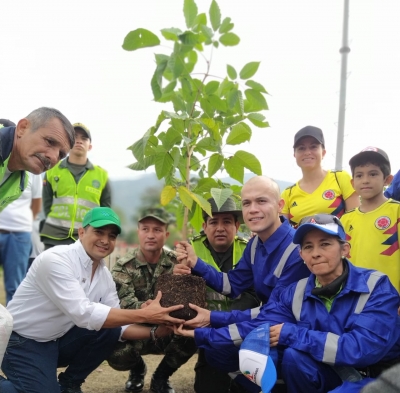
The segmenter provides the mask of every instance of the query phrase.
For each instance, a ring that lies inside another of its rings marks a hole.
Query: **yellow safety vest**
[[[62,238],[56,237],[50,232],[50,227],[46,231],[46,224],[43,229],[41,236],[59,240],[65,239],[70,237],[74,239],[73,234],[82,224],[83,219],[86,213],[93,208],[99,206],[102,192],[107,182],[108,176],[107,172],[103,169],[97,166],[93,165],[93,169],[88,169],[76,184],[74,177],[68,168],[61,167],[59,162],[54,168],[48,171],[46,175],[47,181],[51,184],[53,192],[53,202],[45,223],[54,226],[69,229],[68,236]]]
[[[208,287],[207,288],[207,297],[208,309],[212,311],[230,311],[230,306],[233,300],[219,293]],[[197,237],[192,240],[192,245],[197,256],[209,265],[213,267],[218,271],[220,271],[219,267],[215,262],[210,251],[203,242],[207,237],[203,235]],[[247,244],[247,241],[243,239],[236,236],[233,245],[233,267],[235,266],[242,256],[245,248]]]

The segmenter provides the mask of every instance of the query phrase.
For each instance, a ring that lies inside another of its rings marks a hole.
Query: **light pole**
[[[342,33],[342,47],[340,48],[340,52],[342,57],[341,62],[340,94],[339,105],[338,130],[337,133],[336,159],[335,170],[341,170],[343,165],[343,155],[344,133],[346,102],[347,74],[347,58],[350,51],[348,44],[348,35],[349,13],[349,0],[344,0],[343,32]]]

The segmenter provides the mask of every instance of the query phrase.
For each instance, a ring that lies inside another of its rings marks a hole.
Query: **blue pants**
[[[338,375],[331,366],[315,360],[309,355],[305,353],[292,348],[286,348],[284,351],[281,366],[282,375],[287,387],[288,392],[305,393],[325,393],[330,391],[341,385],[342,381]]]
[[[79,328],[75,326],[62,337],[56,340],[45,342],[38,342],[34,340],[25,338],[13,332],[10,338],[2,364],[2,370],[8,379],[0,379],[0,392],[5,393],[29,392],[34,393],[60,393],[60,388],[57,379],[57,367],[68,367],[63,374],[63,379],[78,384],[83,383],[86,377],[102,363],[112,352],[119,338],[121,330],[120,328],[102,329],[98,331]]]
[[[17,288],[26,275],[28,266],[28,262],[32,247],[31,240],[31,232],[11,232],[9,233],[0,233],[0,262],[3,266],[4,272],[4,282],[6,293],[6,302],[8,303],[12,298]]]

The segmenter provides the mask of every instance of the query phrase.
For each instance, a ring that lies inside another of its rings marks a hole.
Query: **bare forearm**
[[[134,324],[127,327],[122,336],[123,339],[128,340],[151,339],[150,338],[150,330],[151,328],[146,326]]]
[[[135,310],[121,309],[111,308],[106,320],[102,327],[105,328],[111,328],[118,327],[135,323],[145,323],[150,322],[146,319],[146,315],[143,310],[139,309],[140,310]]]

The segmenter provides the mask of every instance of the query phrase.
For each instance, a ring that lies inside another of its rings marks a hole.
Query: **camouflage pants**
[[[142,355],[155,354],[165,354],[166,363],[171,367],[177,369],[189,360],[197,350],[194,339],[181,336],[173,335],[157,339],[154,343],[151,339],[120,342],[116,344],[114,351],[108,360],[109,365],[114,369],[120,371],[125,371],[133,369],[140,363]]]

